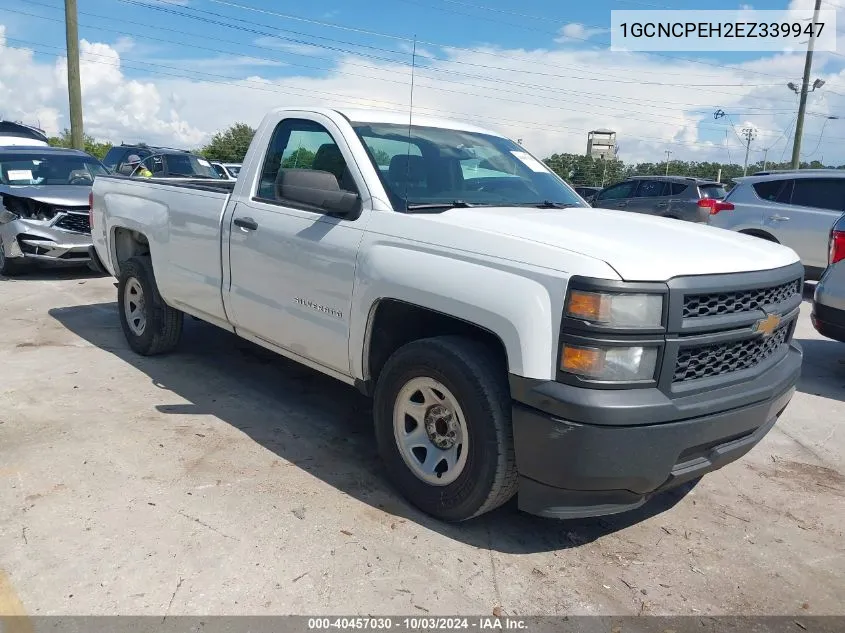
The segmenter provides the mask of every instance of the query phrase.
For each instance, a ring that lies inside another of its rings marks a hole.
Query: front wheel
[[[461,521],[483,514],[507,502],[516,493],[517,477],[511,422],[511,404],[504,362],[487,346],[467,339],[443,336],[420,340],[405,345],[392,355],[381,372],[377,383],[374,406],[377,442],[391,481],[410,502],[428,514],[445,521]]]
[[[143,355],[155,355],[170,351],[176,347],[181,336],[183,321],[183,313],[167,305],[158,292],[151,263],[149,257],[134,257],[121,264],[121,272],[118,284],[118,302],[121,325],[130,347],[137,353]]]

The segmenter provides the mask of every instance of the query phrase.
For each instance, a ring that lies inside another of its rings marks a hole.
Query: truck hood
[[[33,200],[53,206],[60,207],[87,207],[89,194],[92,186],[80,185],[6,185],[0,187],[0,193]]]
[[[560,248],[603,261],[613,268],[625,281],[662,281],[678,276],[743,272],[783,267],[798,261],[798,256],[789,248],[757,238],[701,224],[627,212],[596,208],[546,209],[514,207],[457,208],[429,217],[435,221],[468,229],[507,236],[522,240]]]

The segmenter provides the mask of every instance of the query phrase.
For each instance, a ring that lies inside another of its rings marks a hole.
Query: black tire
[[[379,375],[374,397],[374,413],[377,443],[390,480],[411,503],[428,514],[445,521],[456,522],[473,518],[504,504],[516,493],[518,480],[512,433],[511,403],[505,363],[485,345],[461,337],[445,336],[418,340],[403,346],[390,357]],[[465,465],[455,481],[444,486],[431,484],[416,476],[402,457],[394,431],[393,417],[396,398],[409,379],[427,377],[438,381],[453,394],[464,414],[467,426],[469,447]]]
[[[181,335],[183,322],[183,313],[167,305],[158,292],[150,257],[134,257],[121,264],[121,271],[118,284],[118,307],[122,329],[131,349],[137,353],[145,356],[165,353],[174,349],[178,344]],[[144,299],[143,312],[146,322],[142,332],[138,334],[130,327],[125,309],[126,289],[131,280],[136,280],[140,285]]]

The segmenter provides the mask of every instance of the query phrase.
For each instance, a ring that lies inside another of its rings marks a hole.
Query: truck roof
[[[378,123],[407,125],[409,121],[409,112],[363,108],[359,109],[351,108],[303,107],[280,107],[273,111],[277,113],[292,111],[301,111],[312,112],[330,116],[335,113],[340,114],[353,123]],[[503,136],[501,132],[483,128],[464,121],[460,121],[414,113],[411,120],[413,125],[443,128],[499,136]]]

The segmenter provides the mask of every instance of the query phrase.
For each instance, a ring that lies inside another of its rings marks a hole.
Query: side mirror
[[[330,172],[317,170],[293,168],[281,168],[276,180],[276,197],[320,208],[330,214],[344,216],[350,215],[358,211],[360,203],[360,198],[358,194],[340,189],[336,176]]]

